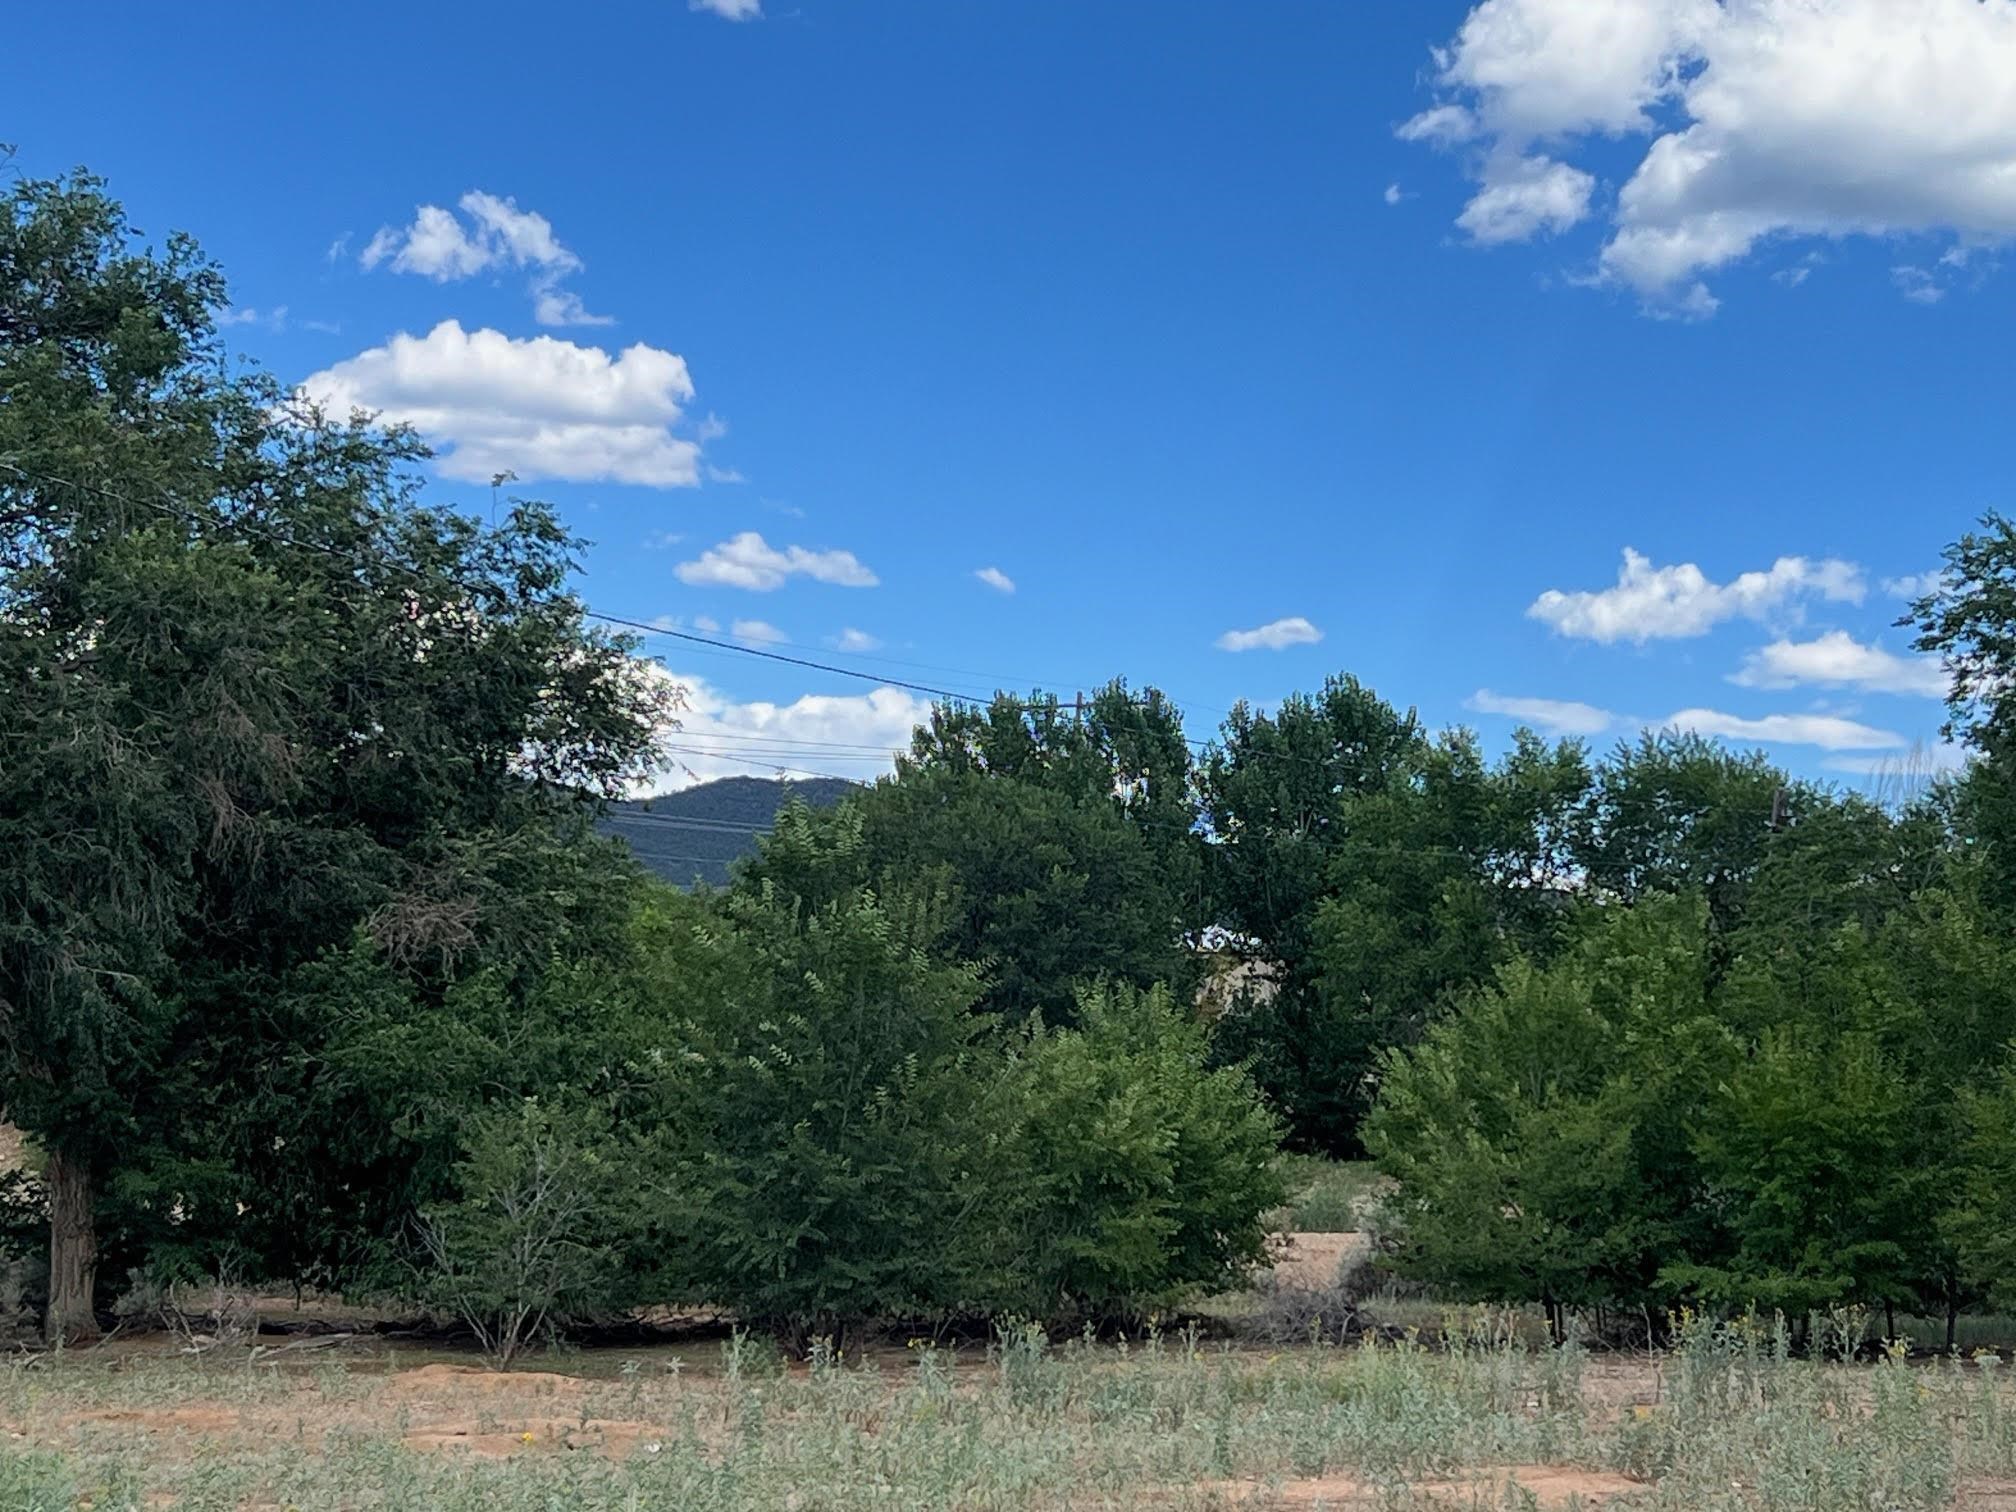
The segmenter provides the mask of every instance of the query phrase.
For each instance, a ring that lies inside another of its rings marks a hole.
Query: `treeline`
[[[867,815],[788,830],[768,852],[769,875],[720,896],[685,897],[652,882],[592,825],[601,805],[656,773],[674,691],[631,641],[598,630],[568,587],[580,546],[543,505],[519,502],[493,527],[418,499],[413,437],[310,412],[258,372],[232,371],[215,340],[224,282],[187,240],[145,251],[95,180],[15,183],[0,223],[0,998],[0,1106],[32,1145],[4,1206],[17,1251],[46,1245],[46,1330],[84,1338],[126,1284],[221,1274],[395,1298],[464,1319],[503,1357],[547,1323],[693,1300],[801,1340],[883,1318],[1124,1318],[1237,1279],[1262,1255],[1278,1130],[1243,1070],[1210,1064],[1207,1031],[1151,970],[1082,970],[1059,954],[1002,963],[943,868],[908,859]],[[1129,833],[1112,804],[999,785],[1002,823],[1065,826],[1018,863],[1047,873]],[[1140,874],[1100,880],[1118,908],[1157,907]],[[1008,909],[1001,938],[1042,946]],[[1161,917],[1156,961],[1171,958],[1173,918]]]
[[[893,776],[829,811],[791,810],[724,891],[675,894],[592,833],[599,806],[653,777],[673,697],[631,641],[600,631],[569,587],[579,547],[544,506],[521,501],[494,527],[421,501],[413,437],[314,413],[217,351],[223,280],[188,242],[145,251],[94,180],[17,183],[0,227],[0,890],[0,1102],[37,1153],[7,1207],[18,1244],[46,1246],[49,1330],[86,1335],[127,1277],[238,1276],[410,1299],[462,1318],[503,1355],[548,1322],[684,1300],[723,1306],[799,1341],[888,1319],[1133,1317],[1237,1278],[1261,1256],[1277,1146],[1378,1158],[1394,1176],[1392,1263],[1465,1295],[1575,1308],[1896,1306],[1950,1313],[2016,1288],[2016,985],[2005,963],[2016,915],[2016,530],[1997,517],[1950,550],[1946,586],[1915,608],[1922,648],[1954,669],[1953,731],[1977,752],[1965,774],[1880,805],[1687,736],[1649,736],[1605,754],[1523,733],[1497,758],[1342,677],[1195,742],[1167,697],[1116,683],[1071,709],[1044,695],[936,709]]]

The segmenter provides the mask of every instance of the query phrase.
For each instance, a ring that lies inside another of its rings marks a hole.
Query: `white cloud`
[[[1882,579],[1881,586],[1885,593],[1903,599],[1916,599],[1941,592],[1946,587],[1946,577],[1942,568],[1929,571]]]
[[[286,331],[289,320],[289,306],[279,305],[262,311],[256,307],[232,306],[217,311],[214,318],[219,329],[239,326],[260,325],[277,333]],[[306,325],[314,329],[328,329],[322,322],[310,321]]]
[[[1917,266],[1902,265],[1892,268],[1892,282],[1906,300],[1927,305],[1939,303],[1945,296],[1946,290],[1931,272]]]
[[[771,547],[758,532],[745,531],[703,553],[699,559],[678,565],[675,572],[687,584],[723,586],[763,592],[779,589],[789,577],[800,576],[843,587],[864,588],[877,586],[879,578],[850,552],[842,550],[815,551],[795,545],[780,549]]]
[[[1487,689],[1480,689],[1466,701],[1466,706],[1474,711],[1508,717],[1539,730],[1560,735],[1592,736],[1604,733],[1618,723],[1618,717],[1611,712],[1583,702],[1524,697],[1501,696]]]
[[[561,280],[583,268],[580,258],[558,240],[548,219],[534,211],[519,209],[514,199],[471,189],[457,203],[466,221],[439,205],[418,205],[413,222],[405,228],[381,227],[359,256],[366,271],[388,261],[392,271],[421,275],[439,282],[455,281],[500,266],[531,269],[535,319],[547,327],[611,325],[613,318],[589,313],[579,295],[561,286]]]
[[[846,627],[832,642],[835,648],[843,652],[866,654],[880,649],[883,643],[873,635],[852,627]]]
[[[731,633],[735,639],[751,644],[760,645],[776,644],[788,640],[786,634],[769,622],[755,619],[736,619],[731,626]]]
[[[1478,135],[1480,125],[1468,109],[1454,105],[1441,105],[1421,112],[1400,126],[1396,134],[1404,140],[1442,146],[1450,146],[1472,140]]]
[[[1669,728],[1742,741],[1814,745],[1829,750],[1900,750],[1910,744],[1904,736],[1837,716],[1820,714],[1779,714],[1748,718],[1710,709],[1696,708],[1678,711],[1665,722]]]
[[[357,410],[375,413],[382,422],[410,424],[439,449],[438,467],[446,477],[481,482],[507,470],[529,480],[614,481],[665,487],[697,484],[699,447],[672,432],[694,390],[682,357],[638,343],[616,355],[548,336],[517,340],[489,328],[467,333],[451,319],[420,338],[404,333],[305,379],[299,390],[337,420]]]
[[[675,770],[650,786],[661,793],[728,776],[775,775],[780,767],[797,776],[834,775],[867,780],[891,769],[897,754],[908,749],[913,731],[930,718],[929,700],[883,686],[859,695],[807,695],[788,703],[737,702],[703,678],[670,672],[661,674],[685,690],[685,707],[677,717],[677,728],[665,735]]]
[[[654,550],[668,549],[681,543],[685,539],[684,534],[660,530],[648,533],[642,543],[645,549]]]
[[[1751,687],[1778,688],[1806,685],[1849,687],[1865,692],[1905,694],[1944,698],[1949,682],[1940,662],[1931,658],[1902,656],[1855,640],[1845,631],[1835,630],[1803,643],[1781,639],[1749,654],[1743,668],[1730,680]]]
[[[325,253],[325,260],[331,263],[336,263],[346,256],[350,240],[350,234],[346,233],[332,240]]]
[[[709,481],[720,484],[741,484],[747,481],[746,477],[734,468],[724,468],[709,464],[706,469],[706,475]],[[702,434],[704,440],[704,428]]]
[[[558,241],[547,218],[534,212],[519,210],[514,199],[472,189],[458,203],[500,258],[506,257],[519,266],[533,265],[564,272],[577,271],[581,265],[578,258]]]
[[[1860,603],[1866,594],[1859,567],[1836,559],[1780,558],[1766,571],[1745,572],[1727,584],[1715,584],[1693,563],[1659,568],[1637,551],[1626,547],[1617,585],[1597,592],[1547,590],[1528,608],[1528,615],[1553,627],[1559,634],[1607,643],[1698,636],[1730,618],[1761,620],[1795,613],[1800,600],[1816,597],[1830,601]]]
[[[973,575],[984,584],[1004,594],[1013,594],[1016,590],[1015,582],[997,567],[991,565],[976,570]]]
[[[1457,223],[1475,242],[1486,245],[1528,240],[1540,232],[1564,232],[1586,218],[1595,181],[1591,174],[1544,157],[1496,158],[1484,171],[1483,186],[1458,216]]]
[[[1383,196],[1384,202],[1390,206],[1398,206],[1406,197],[1397,181],[1388,185],[1384,191]]]
[[[573,291],[555,286],[551,278],[535,281],[532,290],[535,296],[534,319],[541,325],[552,327],[604,326],[615,324],[614,317],[589,313],[579,295]]]
[[[1588,736],[1632,728],[1676,730],[1747,743],[1812,745],[1828,751],[1900,751],[1910,744],[1903,735],[1839,716],[1812,712],[1768,715],[1753,718],[1705,708],[1686,708],[1656,722],[1620,715],[1586,703],[1542,698],[1507,697],[1482,689],[1465,702],[1474,711],[1505,715],[1554,734]]]
[[[1297,645],[1315,644],[1323,639],[1322,632],[1307,619],[1299,615],[1279,619],[1253,629],[1227,631],[1214,642],[1219,649],[1231,652],[1244,652],[1259,649],[1280,650]]]
[[[1401,137],[1449,148],[1475,142],[1482,187],[1464,217],[1513,233],[1558,229],[1558,217],[1497,215],[1493,165],[1544,143],[1553,156],[1614,152],[1615,138],[1638,139],[1639,160],[1616,196],[1598,265],[1602,276],[1636,290],[1653,305],[1706,314],[1715,303],[1701,279],[1746,257],[1768,239],[1931,234],[1991,245],[2016,234],[2016,0],[1480,0],[1450,45],[1434,53],[1440,100],[1400,128]],[[1913,279],[1907,291],[1929,299],[1933,286]]]
[[[731,21],[743,21],[761,18],[761,0],[689,0],[688,9],[697,12],[708,12]]]

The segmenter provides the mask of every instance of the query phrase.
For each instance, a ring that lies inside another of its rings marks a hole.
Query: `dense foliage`
[[[470,1326],[502,1360],[551,1323],[680,1299],[722,1306],[800,1342],[895,1319],[1135,1317],[1237,1279],[1262,1258],[1278,1148],[1376,1156],[1391,1176],[1393,1263],[1466,1296],[1644,1313],[1678,1302],[1805,1313],[1850,1303],[1939,1313],[2016,1297],[2016,528],[1994,515],[1950,549],[1943,586],[1912,609],[1920,647],[1954,669],[1951,732],[1976,752],[1965,773],[1880,805],[1685,734],[1651,732],[1604,755],[1523,732],[1494,758],[1466,730],[1436,732],[1346,675],[1194,741],[1166,695],[1117,682],[1069,706],[1045,694],[935,710],[892,775],[824,810],[793,806],[721,892],[664,889],[594,829],[610,803],[652,775],[677,696],[632,643],[597,631],[571,585],[579,544],[536,502],[491,525],[421,501],[412,437],[313,412],[217,350],[222,278],[186,240],[147,252],[95,180],[16,183],[0,221],[0,839],[0,1105],[33,1144],[33,1181],[10,1179],[6,1212],[46,1218],[50,1331],[88,1335],[112,1275],[219,1272],[416,1298]]]

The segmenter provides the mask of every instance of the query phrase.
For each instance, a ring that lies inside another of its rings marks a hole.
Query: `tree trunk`
[[[97,1252],[92,1180],[88,1166],[53,1150],[48,1157],[46,1176],[49,1196],[51,1233],[49,1297],[44,1329],[48,1343],[88,1341],[100,1336],[94,1306]]]
[[[1885,1315],[1885,1345],[1897,1338],[1893,1299],[1886,1298],[1884,1303]]]
[[[1949,1288],[1947,1299],[1945,1340],[1945,1350],[1949,1358],[1955,1355],[1956,1349],[1957,1321],[1959,1308],[1957,1292]]]

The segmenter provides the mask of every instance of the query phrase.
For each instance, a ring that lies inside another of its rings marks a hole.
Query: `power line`
[[[596,610],[575,600],[581,617],[649,636],[664,637],[726,653],[752,657],[931,696],[950,704],[989,709],[1004,702],[1023,711],[1066,707],[1059,699],[1036,702],[984,698],[926,684],[885,678],[864,671],[653,624]],[[20,478],[62,486],[180,520],[202,531],[225,523],[168,502],[149,502],[125,493],[0,461],[0,469]],[[317,552],[356,566],[365,561],[361,554],[322,542],[307,541],[241,518],[228,523],[281,545]],[[1245,751],[1237,761],[1279,761],[1321,769],[1330,766],[1326,758],[1287,752]],[[1203,754],[1218,748],[1215,741],[1197,739],[1185,733],[1184,744]],[[746,760],[744,764],[785,773],[802,769]],[[423,573],[396,563],[384,564],[421,581],[429,581]],[[668,747],[691,755],[715,755],[726,761],[734,758],[690,748]],[[861,779],[811,773],[851,783]],[[457,585],[473,592],[468,584]]]

